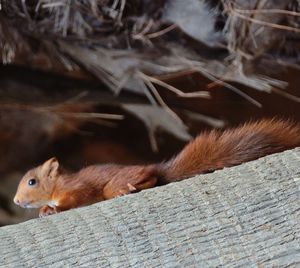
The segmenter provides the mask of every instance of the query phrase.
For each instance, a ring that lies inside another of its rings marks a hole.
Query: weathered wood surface
[[[232,168],[228,168],[211,174],[196,177],[192,179],[90,206],[41,219],[32,220],[21,224],[0,228],[0,267],[69,267],[73,266],[94,267],[212,267],[220,266],[231,267],[300,267],[300,148],[270,156]]]

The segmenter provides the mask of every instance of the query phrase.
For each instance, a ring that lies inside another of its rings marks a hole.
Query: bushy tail
[[[300,125],[289,120],[273,119],[267,119],[256,122],[250,122],[236,128],[223,131],[215,130],[201,134],[188,144],[185,147],[178,155],[163,165],[162,168],[163,177],[166,182],[181,180],[197,174],[206,173],[219,169],[236,165],[259,158],[263,156],[300,146]]]

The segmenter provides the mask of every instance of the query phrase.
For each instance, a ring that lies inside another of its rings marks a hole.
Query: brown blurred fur
[[[300,146],[300,125],[288,121],[273,119],[244,124],[239,127],[223,131],[212,131],[201,134],[188,144],[176,157],[165,163],[143,166],[125,166],[112,164],[89,166],[76,173],[69,173],[63,170],[55,158],[50,159],[42,165],[27,172],[20,183],[14,201],[19,205],[25,207],[42,207],[39,215],[44,216],[65,210],[127,194],[171,182],[182,180],[197,174],[205,173],[243,163],[270,154]],[[35,186],[29,186],[27,181],[34,177],[37,182]]]

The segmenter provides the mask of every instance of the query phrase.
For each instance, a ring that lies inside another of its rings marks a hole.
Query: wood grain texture
[[[293,150],[270,156],[232,168],[228,168],[211,174],[198,176],[194,178],[93,205],[88,207],[73,210],[42,219],[36,219],[20,224],[0,228],[0,267],[68,267],[72,266],[95,267],[224,267],[300,267],[300,148]]]

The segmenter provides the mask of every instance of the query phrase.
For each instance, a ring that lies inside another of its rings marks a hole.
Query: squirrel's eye
[[[36,183],[36,179],[31,179],[28,181],[28,185],[31,186],[35,185]]]

